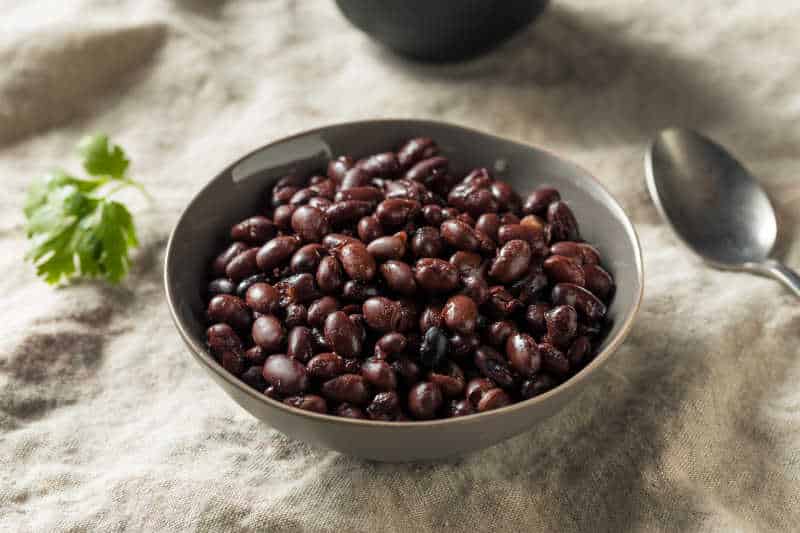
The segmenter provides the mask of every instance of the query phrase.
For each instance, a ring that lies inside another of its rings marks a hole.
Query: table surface
[[[788,263],[800,268],[800,157],[800,64],[799,3],[786,1],[667,2],[623,0],[556,0],[536,24],[491,54],[468,63],[443,66],[415,65],[379,48],[344,22],[331,2],[173,0],[0,2],[0,170],[5,188],[0,200],[0,252],[3,334],[0,338],[0,531],[141,531],[193,529],[204,531],[452,531],[795,530],[800,521],[800,305],[776,282],[743,274],[711,271],[684,249],[657,216],[644,188],[642,156],[649,138],[663,126],[696,126],[731,148],[764,183],[781,214],[783,254]],[[620,200],[641,234],[646,265],[646,298],[629,340],[604,368],[604,375],[561,413],[511,441],[472,455],[436,464],[388,465],[367,463],[291,441],[243,412],[192,362],[172,326],[163,296],[161,271],[167,234],[187,200],[218,169],[252,148],[289,133],[334,122],[370,117],[421,117],[454,122],[552,149],[591,170]],[[30,179],[57,165],[76,168],[72,148],[83,133],[106,131],[132,154],[134,175],[158,198],[152,206],[130,195],[142,241],[130,279],[118,287],[82,282],[56,291],[40,282],[22,258],[26,246],[21,205]]]

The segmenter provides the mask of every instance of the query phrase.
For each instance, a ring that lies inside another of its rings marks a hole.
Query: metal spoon
[[[787,266],[769,257],[777,237],[776,215],[768,197],[753,176],[731,155],[723,148],[709,139],[691,130],[671,129],[660,132],[650,147],[645,158],[646,176],[649,192],[659,211],[680,237],[692,250],[716,268],[751,272],[772,277],[780,281],[800,297],[800,276]]]

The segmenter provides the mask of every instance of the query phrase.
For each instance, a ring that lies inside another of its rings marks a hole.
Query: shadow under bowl
[[[590,382],[627,336],[639,307],[643,290],[643,265],[636,231],[618,203],[587,171],[544,150],[450,124],[420,120],[372,120],[333,125],[301,133],[267,144],[238,160],[213,178],[191,201],[172,232],[167,249],[164,275],[168,304],[178,330],[195,360],[238,404],[259,419],[291,437],[362,458],[384,461],[427,460],[468,453],[497,443],[523,432],[560,410]],[[592,362],[563,384],[537,397],[488,412],[450,419],[409,422],[386,422],[347,419],[295,409],[253,390],[221,367],[205,347],[205,292],[208,280],[208,265],[227,241],[229,227],[263,208],[266,190],[278,179],[291,172],[311,173],[325,167],[332,155],[349,154],[357,157],[397,147],[403,140],[419,136],[433,137],[456,173],[485,165],[524,194],[545,183],[557,187],[576,215],[584,238],[602,250],[604,265],[616,279],[617,289],[608,314],[613,324]]]

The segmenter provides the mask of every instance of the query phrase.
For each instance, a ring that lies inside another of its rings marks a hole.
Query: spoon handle
[[[796,272],[784,264],[778,261],[770,259],[761,264],[757,265],[758,272],[771,277],[781,282],[793,292],[796,296],[800,297],[800,275]]]

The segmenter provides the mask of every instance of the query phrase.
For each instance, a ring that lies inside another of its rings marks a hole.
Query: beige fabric
[[[642,184],[642,155],[647,139],[660,127],[675,124],[698,126],[733,148],[763,180],[781,211],[788,263],[800,268],[800,188],[799,3],[788,1],[668,2],[621,0],[556,0],[541,21],[498,51],[471,63],[438,68],[406,62],[380,49],[346,24],[329,1],[97,0],[0,1],[0,173],[5,192],[0,198],[0,259],[3,333],[0,337],[0,530],[5,531],[410,531],[678,531],[797,531],[800,523],[800,311],[797,300],[771,280],[709,270],[686,252],[658,219]],[[622,202],[641,232],[646,262],[646,299],[630,339],[609,363],[604,378],[554,418],[511,441],[470,456],[438,464],[390,465],[367,463],[291,441],[250,417],[227,398],[189,358],[168,317],[160,279],[167,232],[192,194],[224,164],[272,138],[331,122],[382,116],[437,118],[548,147],[593,170]],[[29,179],[54,165],[76,166],[70,152],[81,134],[105,130],[132,154],[134,173],[159,199],[152,208],[132,193],[143,244],[130,280],[116,289],[88,282],[55,291],[37,280],[22,260],[25,244],[20,207]]]

